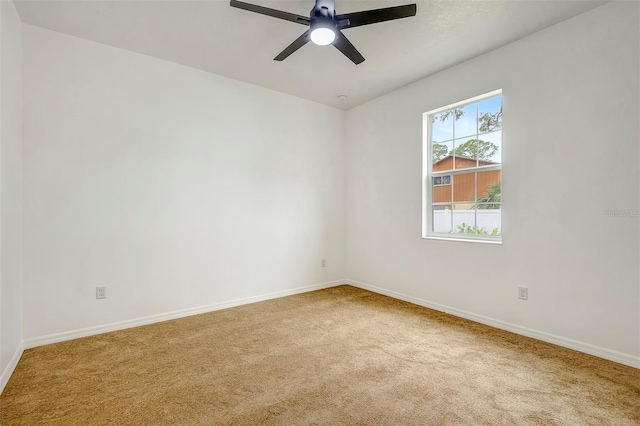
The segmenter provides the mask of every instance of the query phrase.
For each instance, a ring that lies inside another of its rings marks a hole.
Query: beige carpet
[[[640,370],[635,369],[474,323],[352,287],[342,286],[333,288],[27,350],[0,399],[0,425],[14,425],[562,425],[640,425]]]

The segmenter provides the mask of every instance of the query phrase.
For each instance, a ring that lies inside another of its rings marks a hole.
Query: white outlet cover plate
[[[106,287],[102,286],[100,287],[96,287],[96,299],[99,299],[106,298]]]
[[[518,298],[524,300],[528,300],[528,288],[526,287],[518,287]]]

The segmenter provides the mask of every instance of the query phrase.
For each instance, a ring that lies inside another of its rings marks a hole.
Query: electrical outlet
[[[323,259],[321,261],[321,267],[324,267],[322,268],[326,267],[326,261],[327,260]]]
[[[528,300],[528,288],[526,287],[518,287],[518,298],[522,300]]]
[[[100,287],[96,287],[96,299],[102,299],[107,297],[106,294],[106,286],[98,286]]]

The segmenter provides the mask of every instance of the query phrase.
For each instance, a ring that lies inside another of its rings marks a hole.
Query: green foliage
[[[478,139],[471,139],[466,142],[456,147],[455,151],[447,149],[446,145],[433,141],[432,147],[433,163],[437,162],[449,155],[456,155],[483,160],[489,160],[498,151],[499,147],[491,142]],[[502,129],[502,109],[498,112],[493,114],[489,113],[481,113],[478,119],[479,125],[478,130],[483,133]],[[440,121],[444,122],[451,117],[455,120],[460,119],[464,114],[463,108],[455,108],[432,116],[432,122]]]
[[[455,148],[455,155],[473,158],[477,158],[481,160],[489,160],[498,151],[499,147],[492,142],[476,139],[471,139]],[[454,154],[454,150],[448,150],[446,145],[434,141],[432,147],[433,163],[437,162],[448,156]]]
[[[479,131],[483,133],[500,130],[502,127],[502,108],[500,111],[493,114],[488,112],[484,113],[480,112],[480,115],[478,119],[479,125]],[[450,117],[454,117],[454,121],[459,119],[465,114],[462,108],[455,108],[432,116],[432,122],[440,121],[441,122],[445,122]]]
[[[439,161],[446,157],[448,155],[448,150],[446,145],[435,142],[434,142],[432,146],[432,151],[433,159],[434,163]]]
[[[491,142],[477,139],[471,139],[455,148],[455,154],[461,156],[472,158],[477,158],[480,160],[489,160],[498,150],[498,146]]]
[[[495,228],[489,233],[485,228],[481,227],[472,226],[464,222],[461,224],[456,226],[457,230],[457,233],[467,234],[482,235],[489,235],[496,236],[501,234],[499,228]]]
[[[488,113],[482,113],[478,119],[480,124],[479,129],[480,132],[489,132],[499,130],[502,128],[502,108],[500,111],[494,114]]]
[[[488,185],[488,191],[486,197],[478,198],[477,201],[479,203],[501,203],[501,183],[502,182],[498,181]],[[496,209],[501,208],[499,204],[488,205],[486,204],[480,204],[476,206],[479,209]]]
[[[450,116],[454,116],[454,120],[458,120],[464,113],[463,109],[455,108],[454,109],[446,111],[440,114],[434,115],[432,117],[432,122],[436,122],[434,121],[438,120],[441,122],[445,122]]]

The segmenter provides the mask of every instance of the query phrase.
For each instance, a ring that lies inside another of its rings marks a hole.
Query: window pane
[[[446,111],[432,116],[432,141],[447,141],[453,139],[453,115],[452,111]]]
[[[486,99],[478,103],[478,125],[479,133],[483,133],[501,130],[502,126],[502,96],[497,96],[492,98]]]
[[[450,205],[434,205],[433,208],[433,218],[432,216],[433,230],[434,232],[443,233],[450,233],[452,229],[452,211]]]
[[[446,142],[434,142],[432,146],[432,152],[433,170],[434,172],[453,169],[453,164],[452,159],[449,155],[453,148],[453,141]]]
[[[476,167],[477,165],[476,157],[478,149],[478,144],[476,139],[472,138],[455,139],[454,149],[455,155],[454,168],[457,169]]]
[[[462,108],[457,109],[457,113],[454,125],[456,138],[475,138],[477,131],[477,103],[473,103]]]
[[[501,208],[501,203],[477,203],[475,207],[479,210],[500,210]]]
[[[453,190],[454,202],[463,202],[468,203],[467,208],[471,207],[475,201],[475,173],[465,173],[463,174],[458,174],[453,176]]]
[[[501,204],[497,203],[491,203],[487,204],[477,204],[477,219],[478,233],[484,235],[501,235]]]
[[[438,184],[434,183],[432,187],[432,202],[437,203],[450,203],[452,197],[451,188],[451,184]],[[440,178],[440,183],[442,180]],[[438,178],[434,178],[434,180]]]
[[[454,228],[453,232],[459,234],[470,234],[474,235],[476,227],[475,226],[476,221],[475,214],[475,210],[472,203],[469,205],[455,205],[454,207],[453,218]]]
[[[480,166],[501,163],[502,161],[502,131],[496,131],[498,132],[487,133],[480,136],[477,142],[477,151]]]
[[[477,202],[482,203],[501,203],[501,170],[491,170],[493,171],[477,172],[477,195],[478,197]]]

